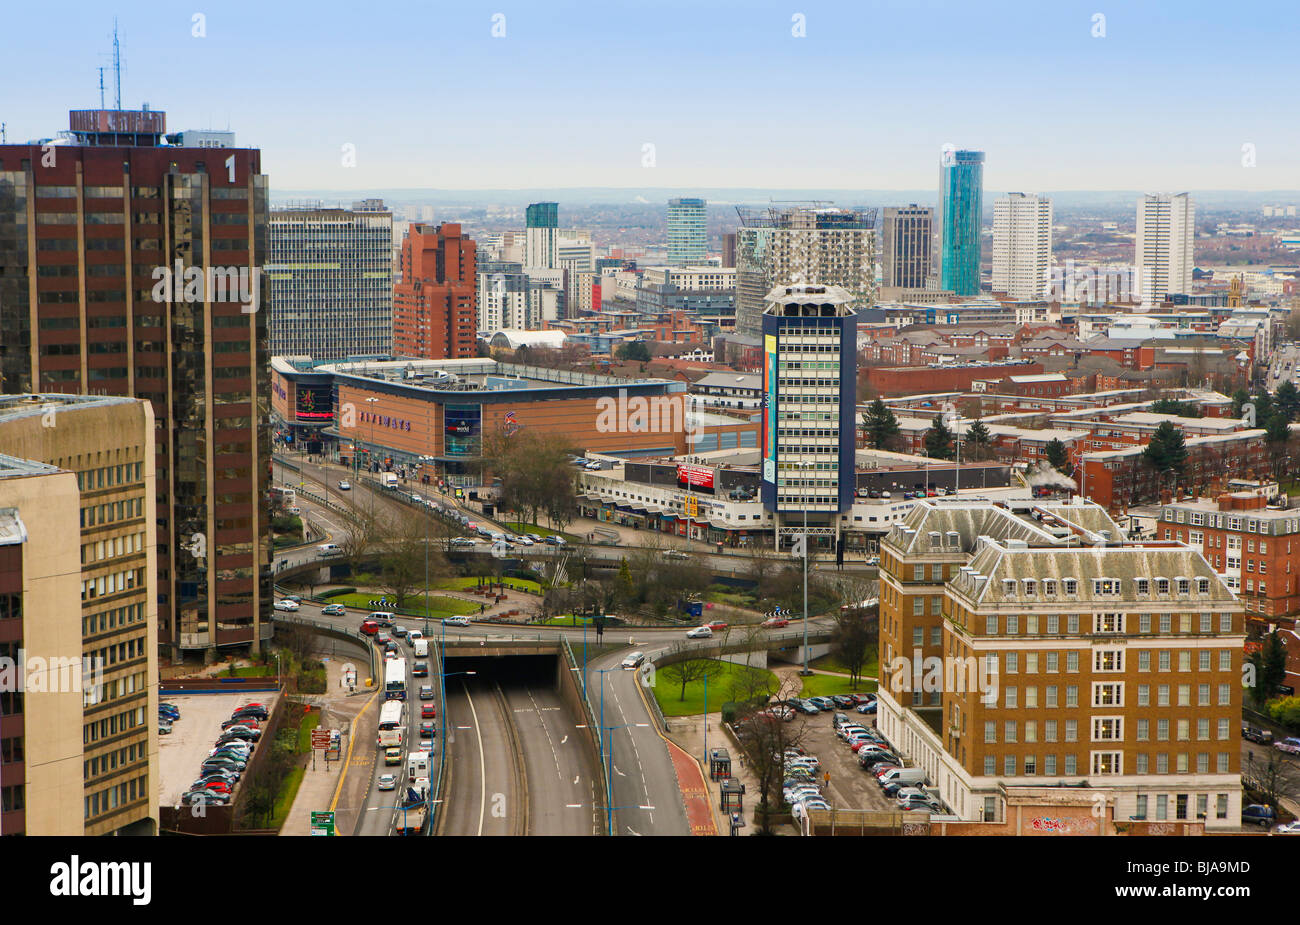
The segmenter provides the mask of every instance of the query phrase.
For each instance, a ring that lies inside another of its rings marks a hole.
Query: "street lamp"
[[[374,448],[374,422],[375,416],[372,409],[370,413],[370,446],[367,454],[373,454]],[[354,478],[359,472],[359,454],[354,451]],[[372,396],[365,399],[367,404],[379,403],[379,397]]]
[[[806,471],[814,466],[811,461],[803,460],[796,463],[797,468],[805,471],[803,511],[804,516],[803,549],[803,664],[801,675],[808,676],[811,672],[808,665],[808,599],[807,595],[809,550],[810,542],[807,519],[808,509],[807,480]]]

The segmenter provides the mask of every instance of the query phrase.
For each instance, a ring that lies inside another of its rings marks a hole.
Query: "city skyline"
[[[123,52],[122,108],[133,109],[145,101],[169,112],[171,128],[230,128],[241,146],[260,147],[277,190],[358,190],[407,186],[446,189],[650,185],[690,193],[699,186],[930,188],[943,144],[988,152],[987,190],[1282,190],[1294,184],[1300,129],[1286,119],[1288,61],[1268,54],[1211,54],[1274,44],[1280,4],[1258,4],[1258,16],[1226,19],[1207,31],[1199,2],[1175,16],[1149,8],[1098,13],[1080,4],[1046,11],[1013,2],[969,8],[933,2],[920,9],[837,9],[826,3],[802,4],[800,13],[767,2],[740,11],[730,3],[712,9],[672,2],[653,11],[609,9],[595,22],[577,2],[549,4],[545,13],[507,4],[434,11],[406,5],[365,12],[365,35],[436,33],[440,68],[465,76],[433,121],[410,120],[414,92],[405,90],[410,54],[368,57],[365,67],[305,67],[302,57],[275,54],[286,36],[308,44],[322,61],[348,61],[362,14],[334,5],[266,9],[239,1],[220,11],[161,13],[155,4],[128,1],[117,12]],[[0,65],[11,84],[31,85],[0,114],[10,143],[51,136],[64,124],[65,109],[98,105],[98,66],[110,64],[112,19],[98,8],[84,7],[80,29],[64,36],[59,69],[51,70],[39,44],[20,45]],[[753,127],[784,112],[833,127],[834,142],[779,152],[743,142]],[[937,15],[947,24],[938,42],[875,45],[860,76],[843,77],[844,55],[861,53],[861,35],[905,35],[931,27]],[[553,101],[570,87],[575,64],[602,75],[602,93],[619,106],[554,110]],[[1016,55],[1004,61],[972,51],[1014,22],[1021,38]],[[177,69],[205,67],[229,62],[221,80],[170,92]],[[38,9],[13,11],[14,32],[46,32],[54,22]],[[488,102],[508,89],[515,104],[507,123]],[[1006,107],[1031,114],[1010,129],[993,117]],[[1206,114],[1232,111],[1231,129],[1208,129]],[[748,75],[746,94],[721,92],[739,74]],[[906,88],[867,74],[907,73]],[[255,9],[264,27],[255,35],[241,27]],[[1179,49],[1177,57],[1155,58],[1147,50],[1155,45]],[[676,49],[673,68],[663,68],[661,53],[668,43]],[[105,74],[105,105],[113,106],[112,66]],[[828,81],[833,90],[809,98],[805,87]],[[296,118],[288,123],[279,100],[293,98]],[[955,69],[963,74],[959,93],[948,86]],[[509,137],[530,139],[523,157]],[[563,68],[537,67],[540,60],[565,61]],[[1163,129],[1146,118],[1159,111]],[[882,144],[879,125],[892,126]]]

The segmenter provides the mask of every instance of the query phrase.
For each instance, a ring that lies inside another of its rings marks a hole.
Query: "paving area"
[[[200,775],[200,766],[222,733],[221,725],[237,708],[252,702],[263,703],[270,711],[279,695],[273,692],[234,694],[160,694],[160,701],[175,704],[180,711],[180,718],[173,723],[171,734],[159,736],[160,805],[177,807],[181,796]]]

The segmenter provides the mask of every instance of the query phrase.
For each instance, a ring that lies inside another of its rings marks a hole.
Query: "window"
[[[984,776],[992,776],[996,774],[995,757],[986,755],[984,758]],[[986,799],[986,803],[994,799],[991,797]]]
[[[1077,741],[1077,720],[1069,719],[1065,721],[1065,742],[1073,742]]]
[[[1145,719],[1138,719],[1136,727],[1136,741],[1149,741],[1149,720]]]
[[[1092,773],[1116,775],[1121,773],[1122,757],[1122,752],[1092,752]]]
[[[1145,650],[1143,650],[1138,652],[1138,670],[1141,672],[1149,672],[1151,663],[1150,652]]]
[[[1004,722],[1004,742],[1009,743],[1015,743],[1018,741],[1017,732],[1017,722],[1013,720]]]
[[[1007,687],[1005,690],[1005,706],[1009,709],[1014,709],[1018,707],[1018,688],[1014,687]]]
[[[1066,653],[1066,671],[1077,673],[1079,669],[1079,654],[1077,650],[1071,650]]]
[[[996,722],[987,720],[984,724],[984,740],[985,744],[995,744],[997,740],[996,735]]]
[[[1047,617],[1047,634],[1054,635],[1059,633],[1059,616],[1054,614]]]

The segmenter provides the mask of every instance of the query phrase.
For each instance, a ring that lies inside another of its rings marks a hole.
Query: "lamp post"
[[[811,673],[808,664],[808,607],[807,598],[808,566],[810,539],[808,535],[808,527],[807,516],[808,512],[807,481],[806,473],[813,465],[810,461],[804,460],[797,463],[797,467],[805,471],[803,511],[804,519],[803,544],[803,665],[800,674],[806,676]]]
[[[649,727],[650,723],[630,723],[611,727],[602,727],[602,742],[608,741],[609,745],[607,754],[605,755],[606,769],[605,777],[606,783],[606,802],[607,832],[613,834],[613,823],[612,819],[614,808],[612,801],[612,733],[621,729]]]
[[[374,414],[372,409],[370,413],[370,435],[371,439],[368,451],[368,459],[373,452],[374,444]],[[359,472],[359,454],[354,451],[354,478]],[[379,397],[372,396],[365,399],[366,403],[372,405],[379,402]]]

